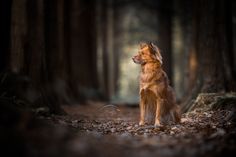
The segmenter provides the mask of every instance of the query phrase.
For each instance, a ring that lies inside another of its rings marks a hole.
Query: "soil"
[[[133,157],[150,157],[154,156],[163,157],[194,157],[205,156],[209,157],[218,156],[235,156],[236,152],[236,136],[235,121],[234,117],[235,113],[231,110],[209,110],[207,111],[197,110],[183,114],[180,124],[157,127],[150,125],[138,126],[139,107],[135,106],[116,105],[94,102],[90,102],[89,105],[82,105],[62,106],[67,114],[62,116],[54,115],[33,115],[34,118],[27,118],[33,116],[24,112],[21,113],[22,120],[13,125],[14,132],[9,133],[10,129],[2,130],[6,133],[3,138],[5,143],[5,152],[11,155],[16,153],[23,156],[68,156],[83,157],[87,156],[110,157],[126,156]]]

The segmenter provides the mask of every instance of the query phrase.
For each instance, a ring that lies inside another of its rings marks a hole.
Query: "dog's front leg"
[[[140,102],[140,118],[139,125],[144,125],[145,121],[144,123],[145,117],[145,104],[143,99],[141,99]]]
[[[157,99],[156,106],[156,112],[155,121],[155,125],[154,123],[155,127],[156,127],[161,125],[160,121],[161,117],[161,108],[163,101],[164,100],[160,99],[158,101]]]

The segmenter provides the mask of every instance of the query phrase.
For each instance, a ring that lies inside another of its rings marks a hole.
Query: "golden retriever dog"
[[[155,120],[155,126],[157,126],[169,124],[176,123],[180,122],[180,113],[178,105],[176,104],[176,100],[173,89],[170,87],[169,82],[167,75],[162,68],[162,57],[159,48],[152,43],[140,43],[140,49],[137,55],[132,58],[134,62],[141,65],[140,80],[140,120],[139,125],[144,125],[148,116],[154,122]]]

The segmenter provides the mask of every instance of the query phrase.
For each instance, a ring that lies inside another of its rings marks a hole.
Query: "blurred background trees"
[[[100,100],[118,103],[138,103],[138,79],[139,67],[132,63],[131,57],[137,52],[139,41],[152,41],[160,47],[164,60],[164,67],[176,91],[178,99],[183,101],[183,112],[189,108],[189,102],[200,92],[214,92],[235,91],[236,53],[235,45],[236,37],[235,23],[236,16],[235,7],[236,3],[232,1],[217,0],[213,2],[209,0],[197,0],[191,1],[183,0],[69,0],[2,0],[0,7],[1,29],[0,59],[1,81],[1,97],[18,96],[33,104],[47,104],[52,111],[56,113],[61,112],[59,104],[73,104],[90,100]]]

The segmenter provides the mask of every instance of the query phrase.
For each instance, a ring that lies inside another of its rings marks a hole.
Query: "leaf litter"
[[[188,156],[192,157],[199,156],[217,156],[234,155],[236,151],[236,136],[235,122],[232,118],[234,114],[231,110],[224,110],[220,109],[214,110],[206,110],[196,109],[190,112],[182,114],[181,124],[179,124],[156,127],[150,125],[139,126],[138,124],[139,108],[119,105],[111,105],[107,106],[100,103],[93,102],[95,103],[91,105],[71,106],[64,106],[65,111],[69,114],[66,116],[52,116],[46,120],[53,125],[65,126],[69,131],[73,130],[73,138],[68,139],[71,147],[65,151],[80,156],[131,156],[160,156],[167,157],[172,156],[181,157]]]
[[[154,156],[163,157],[193,157],[204,156],[208,157],[219,156],[235,156],[236,152],[236,141],[235,112],[234,108],[221,108],[214,104],[214,109],[194,106],[193,110],[186,113],[182,114],[181,123],[157,127],[149,124],[142,126],[138,126],[139,114],[139,108],[134,106],[106,104],[99,102],[91,102],[86,105],[78,105],[62,106],[68,115],[50,115],[52,114],[32,116],[35,118],[26,118],[20,121],[20,128],[18,123],[14,124],[15,131],[13,135],[17,135],[17,141],[23,149],[23,156],[66,156],[71,157],[75,156],[86,157],[94,156],[103,157],[118,157],[122,156],[137,157],[150,157]],[[9,139],[14,138],[9,132],[10,129],[2,129],[4,137],[5,146],[10,142],[12,144]],[[234,102],[230,100],[231,107]],[[11,146],[15,150],[19,150]]]

